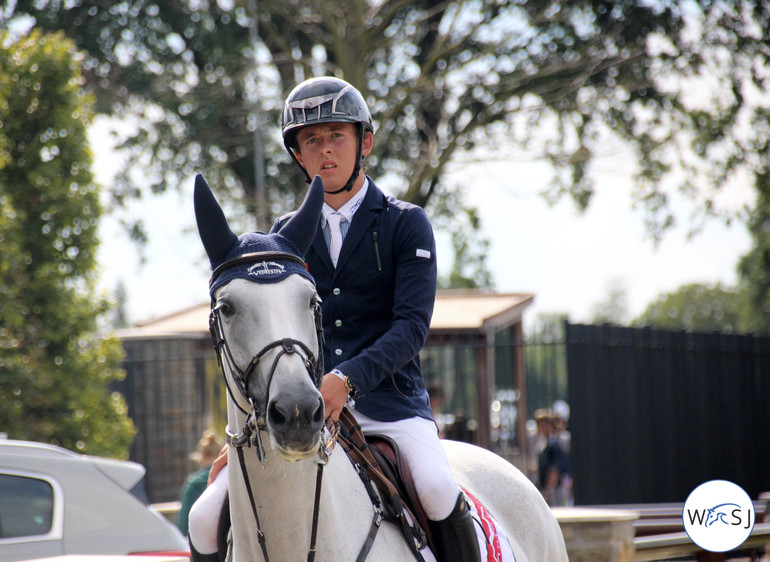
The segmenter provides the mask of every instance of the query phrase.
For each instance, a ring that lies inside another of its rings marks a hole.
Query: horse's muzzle
[[[324,419],[324,402],[318,392],[299,397],[294,396],[290,393],[273,397],[268,404],[267,419],[268,432],[277,454],[285,460],[294,461],[309,457],[316,453],[320,442]]]

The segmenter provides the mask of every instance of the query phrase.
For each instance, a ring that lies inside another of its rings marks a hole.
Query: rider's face
[[[321,123],[302,128],[297,134],[297,148],[296,155],[299,162],[305,169],[311,178],[317,175],[321,176],[326,191],[333,191],[342,187],[346,184],[354,170],[356,160],[358,144],[358,131],[357,126],[351,123]],[[366,134],[362,149],[362,155],[366,156],[370,153],[373,141],[371,134]]]

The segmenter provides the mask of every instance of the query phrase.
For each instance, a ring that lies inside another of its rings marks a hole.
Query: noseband
[[[228,427],[228,440],[234,446],[255,445],[260,462],[264,462],[264,451],[258,431],[265,429],[267,408],[271,383],[280,359],[284,356],[296,353],[302,358],[307,371],[316,388],[320,388],[323,372],[323,334],[321,304],[320,299],[316,296],[313,305],[314,319],[318,348],[317,358],[305,343],[293,338],[284,338],[270,342],[254,355],[246,367],[242,369],[237,365],[225,336],[220,315],[220,307],[212,307],[209,318],[209,327],[220,368],[225,375],[226,368],[233,374],[232,379],[238,393],[250,404],[251,412],[240,405],[228,380],[225,376],[226,387],[234,404],[248,417],[246,423],[240,434],[232,434]],[[243,255],[224,262],[213,271],[209,286],[213,286],[215,281],[224,271],[236,266],[271,261],[287,260],[298,263],[305,267],[305,261],[293,254],[285,252],[256,252]],[[280,348],[273,361],[268,374],[265,398],[261,403],[255,403],[248,391],[250,378],[255,372],[260,362],[267,353],[276,348]]]

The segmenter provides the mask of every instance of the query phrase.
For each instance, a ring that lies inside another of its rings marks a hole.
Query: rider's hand
[[[330,418],[335,423],[338,419],[340,414],[348,399],[348,391],[343,380],[335,374],[331,373],[327,373],[323,378],[320,390],[325,403],[325,417]]]
[[[215,479],[218,473],[227,465],[228,461],[228,457],[227,453],[228,447],[226,444],[221,450],[218,456],[215,460],[210,469],[209,476],[208,475],[207,485],[210,485]]]

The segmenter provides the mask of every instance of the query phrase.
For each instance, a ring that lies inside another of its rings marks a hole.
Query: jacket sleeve
[[[431,225],[423,209],[419,207],[410,207],[404,211],[394,231],[392,245],[394,268],[393,296],[383,294],[383,298],[392,297],[393,303],[390,327],[368,347],[354,357],[339,364],[337,368],[350,377],[359,394],[365,394],[376,387],[384,380],[393,376],[420,352],[427,338],[435,300],[437,276],[435,241]],[[408,377],[420,375],[415,366],[414,372],[404,373]]]

